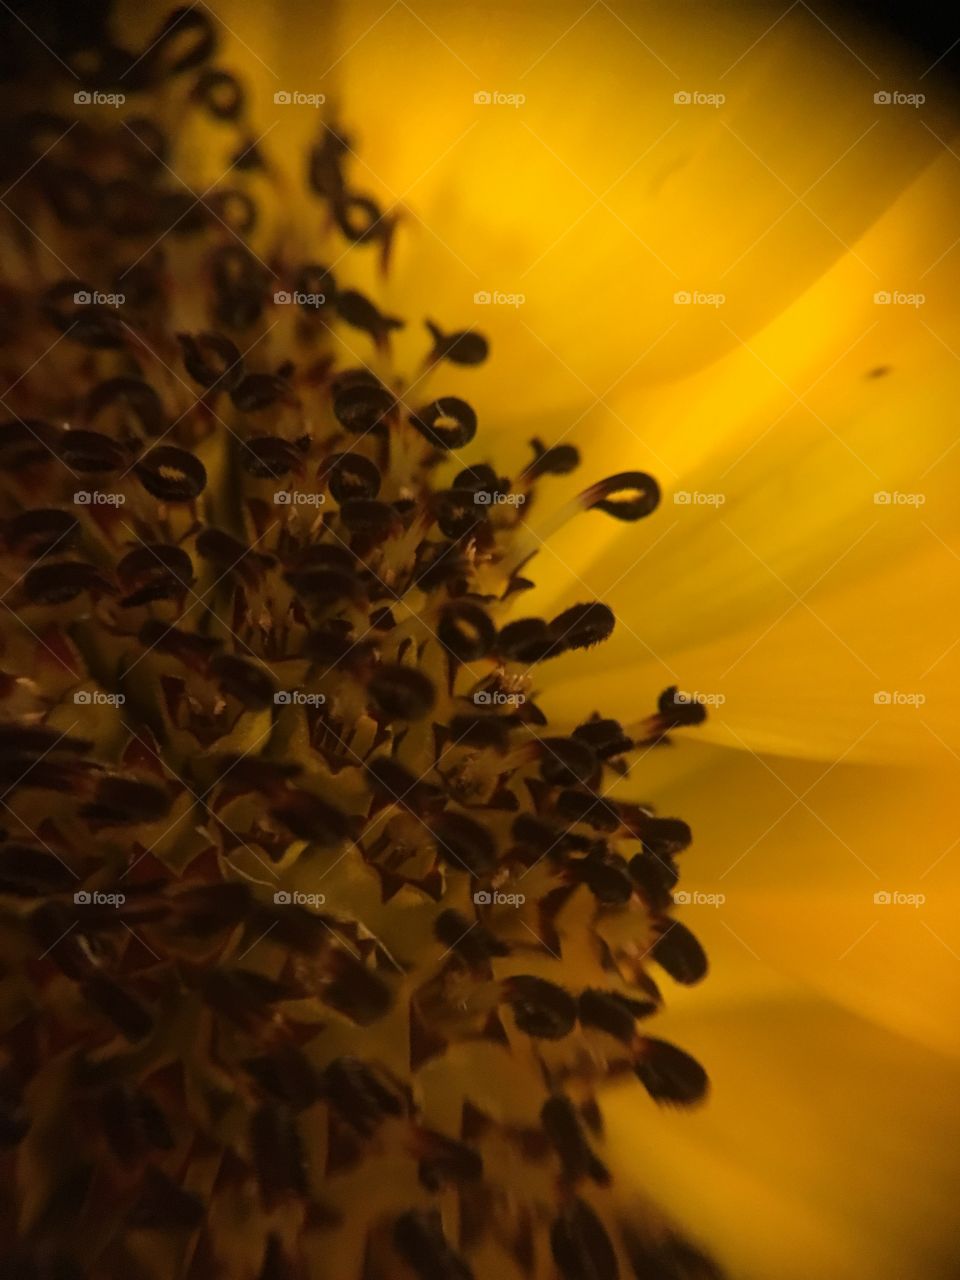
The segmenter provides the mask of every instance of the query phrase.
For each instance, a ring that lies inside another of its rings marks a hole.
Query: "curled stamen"
[[[463,448],[472,440],[477,430],[477,415],[466,402],[456,397],[445,397],[426,406],[410,419],[411,423],[430,443],[443,450]]]

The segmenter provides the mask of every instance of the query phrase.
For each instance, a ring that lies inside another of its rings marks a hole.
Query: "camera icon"
[[[493,700],[491,692],[484,690],[479,690],[473,696],[473,700],[476,705],[491,705]]]
[[[81,90],[74,93],[73,100],[76,105],[88,105],[92,103],[92,96],[90,92]]]
[[[480,505],[487,505],[491,504],[491,495],[488,491],[477,490],[474,495],[474,503]]]
[[[90,505],[92,501],[91,493],[88,491],[76,491],[73,496],[73,503],[79,505]]]
[[[891,893],[887,891],[878,891],[874,893],[873,898],[874,903],[878,905],[887,905],[891,904],[892,898]]]
[[[674,93],[673,98],[674,103],[680,105],[689,105],[692,101],[692,96],[690,92],[686,91],[679,91]]]
[[[73,297],[74,305],[90,305],[93,300],[90,292],[81,290],[76,292]]]
[[[879,691],[874,694],[873,700],[875,705],[891,705],[892,701],[892,694],[888,691]]]
[[[274,293],[274,304],[289,305],[293,300],[290,292],[281,290]]]
[[[292,900],[290,892],[283,890],[279,890],[274,893],[273,898],[274,903],[278,905],[286,905],[290,904]]]
[[[273,700],[276,705],[289,705],[292,701],[292,694],[288,691],[276,691]]]
[[[284,91],[276,91],[273,96],[273,100],[276,105],[289,105],[293,101],[290,92]]]
[[[689,905],[692,899],[689,891],[679,890],[672,895],[673,901],[676,905]]]
[[[83,890],[79,890],[74,893],[73,898],[74,903],[78,905],[86,905],[91,903],[91,895],[89,891]]]
[[[880,105],[889,105],[892,101],[892,96],[890,92],[886,91],[879,91],[874,93],[873,98],[874,103]]]
[[[473,296],[474,305],[490,305],[492,301],[492,297],[490,291],[477,291]]]
[[[692,294],[688,291],[678,291],[674,293],[673,298],[674,304],[679,305],[692,305]]]
[[[476,105],[489,105],[492,101],[492,96],[490,92],[486,91],[476,91],[473,96],[473,100]]]
[[[892,296],[890,292],[886,291],[879,291],[874,293],[873,300],[876,305],[890,305],[892,302]]]
[[[73,698],[76,705],[90,705],[92,701],[92,697],[89,691],[79,690],[74,693]]]
[[[485,890],[478,890],[473,895],[473,900],[476,905],[490,905],[492,902],[492,896],[490,892]]]
[[[873,500],[876,505],[890,505],[892,501],[892,494],[888,491],[876,491]]]
[[[274,503],[278,505],[292,505],[292,496],[290,491],[277,491],[274,495]]]
[[[674,494],[673,499],[674,503],[680,505],[689,505],[692,501],[692,495],[690,491],[678,491]]]

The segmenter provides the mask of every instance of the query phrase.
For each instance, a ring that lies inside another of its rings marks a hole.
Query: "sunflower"
[[[810,9],[537,6],[457,9],[401,1],[319,12],[303,5],[12,11],[5,43],[3,557],[2,1099],[11,1200],[2,1220],[6,1253],[25,1276],[423,1279],[681,1277],[949,1275],[955,1030],[944,1012],[957,984],[945,780],[953,771],[955,616],[940,585],[954,569],[950,402],[958,342],[950,217],[957,190],[950,105],[881,40]]]

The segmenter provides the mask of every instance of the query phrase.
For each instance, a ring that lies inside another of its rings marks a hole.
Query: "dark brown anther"
[[[711,1259],[695,1246],[675,1235],[670,1235],[665,1238],[645,1239],[629,1227],[623,1230],[624,1245],[635,1277],[656,1277],[660,1280],[725,1280],[725,1275]]]
[[[496,639],[496,629],[487,612],[478,605],[465,601],[459,601],[445,606],[438,621],[437,634],[442,644],[458,662],[467,663],[481,659],[491,651]]]
[[[121,603],[126,607],[133,607],[161,599],[174,598],[188,590],[193,581],[193,566],[189,555],[180,548],[172,545],[157,544],[137,547],[126,555],[117,566],[117,576],[126,595]]]
[[[54,854],[42,848],[18,842],[6,842],[0,845],[0,893],[26,898],[34,898],[68,891],[78,883],[77,877],[66,863]]]
[[[147,43],[147,51],[143,58],[143,75],[146,82],[155,83],[200,66],[209,60],[216,48],[216,34],[209,16],[193,6],[184,6],[172,10],[163,23],[157,35]]]
[[[291,570],[284,575],[299,597],[315,608],[322,609],[348,601],[362,601],[365,597],[365,585],[355,572],[342,568],[327,568],[322,566]],[[362,650],[349,640],[339,636],[332,637],[333,643],[329,643],[330,636],[323,632],[315,632],[308,645],[309,655],[329,667],[346,658],[352,649],[358,658]]]
[[[365,332],[370,336],[378,347],[383,347],[391,332],[404,326],[404,321],[381,313],[372,302],[356,290],[347,290],[337,293],[336,302],[338,316],[348,324]]]
[[[562,988],[541,978],[528,975],[519,975],[508,978],[503,984],[504,997],[511,1006],[518,1029],[530,1037],[553,1040],[561,1039],[570,1033],[575,1025],[577,1014],[577,1004],[573,997]]]
[[[212,332],[205,332],[197,335],[181,333],[177,335],[183,354],[184,365],[189,375],[202,387],[211,388],[218,384],[224,390],[229,391],[239,383],[243,376],[243,358],[235,344],[228,337]]]
[[[500,656],[507,660],[531,665],[551,655],[554,648],[554,641],[548,625],[545,620],[538,618],[522,618],[509,623],[502,628],[497,639],[496,650]]]
[[[684,985],[692,985],[702,980],[706,975],[708,967],[707,957],[700,943],[689,929],[679,921],[673,920],[663,925],[663,931],[651,948],[651,956],[676,981]]]
[[[618,721],[611,719],[602,719],[598,716],[576,727],[572,736],[589,745],[600,759],[606,760],[630,750],[635,743],[625,735]]]
[[[645,851],[634,856],[628,864],[631,875],[638,888],[652,909],[663,911],[672,904],[672,892],[679,879],[679,870],[668,855],[664,856],[655,854],[651,851]]]
[[[146,235],[156,230],[167,230],[167,225],[161,223],[162,202],[158,202],[153,192],[143,182],[120,178],[104,184],[99,192],[100,218],[107,229],[119,237],[137,237]]]
[[[438,449],[445,450],[461,449],[471,442],[477,432],[477,418],[473,409],[464,401],[456,397],[444,397],[427,405],[410,418],[411,423],[419,433]]]
[[[248,710],[262,710],[273,705],[277,684],[268,669],[251,659],[233,654],[219,654],[211,660],[210,670],[223,692],[237,699]]]
[[[418,1180],[428,1191],[437,1192],[450,1185],[456,1186],[478,1181],[483,1175],[483,1160],[480,1154],[465,1143],[431,1130],[421,1130],[416,1135],[415,1142],[416,1150],[422,1153],[418,1166]]]
[[[44,315],[57,330],[81,345],[97,349],[114,349],[123,345],[124,336],[122,326],[116,310],[91,302],[95,292],[82,281],[71,279],[58,282],[45,293],[41,304]]]
[[[439,1213],[432,1211],[419,1211],[411,1210],[399,1217],[394,1225],[393,1241],[399,1255],[420,1280],[474,1280],[474,1272],[459,1254],[455,1252],[445,1237]]]
[[[50,424],[36,419],[8,421],[0,425],[0,466],[4,471],[15,472],[38,463],[47,462],[60,453],[60,442],[64,433]]]
[[[335,392],[333,405],[334,413],[340,425],[353,434],[361,435],[384,425],[396,407],[396,398],[382,384],[366,381],[347,386]]]
[[[539,439],[535,438],[530,442],[536,456],[523,473],[526,478],[535,479],[543,475],[561,475],[570,473],[580,465],[579,451],[573,445],[562,445],[546,448]]]
[[[214,117],[221,120],[236,120],[242,112],[244,105],[244,92],[242,84],[235,76],[219,68],[208,68],[201,73],[194,86],[192,93],[195,100],[199,103]]]
[[[601,856],[592,854],[570,865],[572,874],[589,888],[599,902],[605,905],[622,905],[629,901],[634,891],[634,886],[627,868],[626,860],[618,855],[608,854]]]
[[[404,1097],[397,1085],[385,1072],[356,1058],[344,1056],[333,1060],[324,1070],[322,1080],[323,1094],[342,1119],[363,1136],[370,1136],[384,1118],[401,1116],[407,1108]]]
[[[249,194],[236,188],[223,188],[205,197],[204,203],[214,219],[239,236],[243,237],[249,235],[256,226],[258,218],[257,205]]]
[[[135,473],[143,486],[151,496],[168,503],[194,501],[205,488],[207,480],[206,470],[201,461],[192,454],[173,446],[159,445],[143,456],[135,467]]]
[[[59,561],[42,564],[31,569],[23,578],[22,585],[25,596],[32,603],[42,605],[62,604],[74,599],[86,591],[95,596],[114,594],[115,588],[94,565],[76,561]]]
[[[367,687],[379,711],[389,719],[418,720],[428,715],[433,708],[436,700],[436,691],[432,682],[427,676],[416,668],[396,663],[385,663],[376,668]]]
[[[334,306],[337,298],[337,289],[334,276],[325,266],[311,263],[303,266],[297,274],[294,290],[297,303],[305,314],[315,316]]]
[[[265,170],[267,165],[262,152],[256,140],[248,138],[237,148],[231,158],[230,168],[242,172],[256,172]]]
[[[397,761],[388,756],[378,756],[366,764],[366,772],[372,786],[379,799],[386,803],[401,803],[413,812],[422,813],[443,803],[443,793],[436,787],[418,778]]]
[[[348,952],[337,949],[328,956],[325,972],[317,994],[322,1001],[360,1026],[366,1027],[386,1015],[393,1005],[393,990],[379,975]]]
[[[451,487],[455,489],[460,489],[475,493],[479,491],[490,492],[499,491],[502,483],[495,470],[488,464],[483,463],[461,470],[453,479]]]
[[[475,502],[475,496],[467,490],[450,489],[435,492],[434,499],[436,523],[445,537],[455,540],[466,538],[477,532],[477,526],[485,519],[485,507]]]
[[[491,957],[508,955],[511,949],[481,925],[451,908],[438,915],[434,925],[434,933],[437,940],[450,950],[455,952],[470,965],[485,964]]]
[[[580,785],[593,788],[600,780],[600,765],[593,751],[584,743],[573,738],[550,737],[541,739],[539,744],[541,748],[539,772],[544,781],[551,785],[570,787]]]
[[[673,728],[696,725],[704,722],[707,716],[707,710],[703,703],[682,693],[677,686],[670,686],[659,695],[658,702],[658,716],[663,722],[664,728]]]
[[[456,365],[467,366],[475,366],[481,364],[489,355],[489,344],[483,336],[473,330],[459,331],[446,335],[433,321],[426,320],[425,324],[433,339],[434,345],[427,362],[433,363],[444,359]]]
[[[625,472],[616,474],[586,490],[582,496],[587,509],[600,510],[622,521],[631,522],[638,520],[652,513],[660,502],[660,490],[654,478],[644,472]]]
[[[168,138],[153,120],[145,116],[135,116],[124,120],[124,128],[131,134],[129,152],[132,161],[135,166],[149,171],[155,170],[168,161],[170,151]]]
[[[464,814],[447,810],[432,819],[430,827],[438,853],[445,863],[453,870],[466,871],[475,876],[486,875],[495,868],[497,856],[496,842],[487,827]]]
[[[185,934],[206,937],[244,922],[251,911],[252,895],[247,883],[237,881],[195,886],[177,893],[173,902],[179,917],[180,925]],[[230,770],[229,778],[233,779],[244,762]]]
[[[98,780],[94,801],[83,809],[83,816],[108,825],[155,822],[165,818],[169,812],[172,801],[169,791],[162,783],[118,775],[109,775]]]
[[[5,541],[10,551],[33,561],[49,554],[56,549],[62,553],[72,549],[78,539],[80,528],[79,521],[74,514],[53,508],[24,511],[10,520],[5,529]]]
[[[615,992],[592,988],[583,989],[578,998],[578,1015],[581,1025],[603,1031],[626,1045],[631,1045],[636,1038],[635,1020],[647,1016],[656,1011],[655,1002],[637,1000]]]
[[[246,582],[252,585],[258,581],[264,571],[275,564],[274,558],[251,549],[232,535],[220,529],[211,526],[204,529],[197,537],[196,548],[198,555],[207,560],[225,573],[235,572]]]
[[[209,230],[211,225],[211,215],[208,207],[202,199],[192,191],[179,188],[171,191],[161,191],[154,196],[156,215],[154,221],[156,226],[172,237],[190,237]]]
[[[72,167],[48,162],[40,169],[39,184],[43,195],[59,222],[67,228],[81,230],[93,226],[97,221],[101,207],[101,189],[87,173]]]
[[[343,453],[333,455],[325,464],[317,480],[325,480],[334,499],[341,504],[353,499],[371,500],[376,498],[380,491],[381,483],[380,471],[372,461],[361,454]]]
[[[640,1054],[634,1066],[635,1073],[655,1101],[683,1106],[693,1105],[705,1098],[709,1085],[708,1077],[702,1066],[691,1056],[671,1043],[656,1038],[646,1038]]]
[[[287,1107],[269,1102],[259,1108],[252,1118],[250,1136],[253,1161],[265,1208],[272,1209],[278,1200],[291,1193],[297,1196],[306,1195],[307,1179],[304,1155],[294,1115]]]
[[[131,1043],[142,1039],[152,1031],[154,1024],[153,1016],[141,1002],[112,979],[101,973],[94,973],[83,982],[84,998],[106,1016]]]
[[[303,464],[303,455],[294,443],[281,437],[265,436],[254,436],[238,445],[238,456],[243,469],[250,475],[259,479],[278,479],[292,471],[299,471]]]
[[[246,375],[229,393],[235,407],[242,412],[255,412],[264,410],[290,397],[290,387],[285,379],[275,374],[256,373]]]
[[[549,624],[550,633],[554,637],[557,651],[587,649],[608,639],[614,629],[615,616],[608,606],[598,602],[574,605],[556,616]]]
[[[88,395],[85,407],[85,415],[91,423],[105,410],[117,408],[122,411],[124,424],[132,435],[156,436],[162,433],[166,425],[166,415],[161,401],[154,388],[141,379],[129,377],[116,377],[98,384]]]
[[[128,1218],[128,1224],[135,1229],[153,1230],[162,1232],[191,1231],[198,1227],[205,1215],[205,1206],[201,1197],[185,1190],[173,1178],[150,1164],[138,1182],[140,1193],[138,1201]]]
[[[508,717],[500,716],[495,713],[454,714],[449,721],[449,736],[456,744],[484,749],[488,747],[501,752],[506,751],[509,745],[510,722]]]
[[[577,1110],[569,1098],[563,1095],[554,1095],[545,1102],[540,1113],[541,1124],[549,1140],[559,1155],[566,1178],[575,1181],[588,1176],[604,1186],[610,1181],[609,1173],[593,1152],[583,1131]]]
[[[218,321],[230,328],[242,329],[250,326],[260,317],[263,308],[267,271],[247,249],[237,244],[222,246],[215,252],[211,261],[211,273],[217,297],[215,310]]]
[[[324,848],[333,847],[341,843],[354,833],[354,825],[350,818],[340,810],[307,791],[292,791],[271,809],[271,814],[284,824],[296,838],[308,841]]]
[[[55,442],[56,452],[63,463],[71,470],[82,473],[103,473],[123,469],[127,463],[129,457],[120,443],[101,433],[82,430],[68,430],[61,433]]]
[[[349,498],[341,502],[339,513],[340,518],[344,526],[351,534],[358,535],[369,541],[381,542],[399,529],[398,515],[390,504],[374,500],[361,498]]]
[[[294,1045],[282,1045],[269,1053],[244,1061],[244,1068],[254,1079],[259,1087],[296,1113],[312,1105],[321,1095],[321,1076],[306,1054]]]
[[[335,222],[344,236],[353,243],[364,243],[372,239],[382,239],[390,230],[377,203],[368,197],[342,192],[336,194],[333,203],[333,213]]]
[[[552,1255],[563,1280],[619,1280],[620,1272],[613,1244],[602,1222],[593,1209],[582,1198],[576,1198],[566,1205],[552,1225],[550,1235]]]
[[[661,858],[671,858],[687,849],[692,842],[692,833],[688,824],[683,820],[674,818],[660,818],[643,815],[638,823],[633,823],[642,841],[644,849]]]
[[[600,796],[572,789],[565,789],[556,797],[555,804],[556,811],[561,818],[570,823],[584,823],[598,830],[610,833],[619,829],[621,822],[620,817],[614,807]]]

